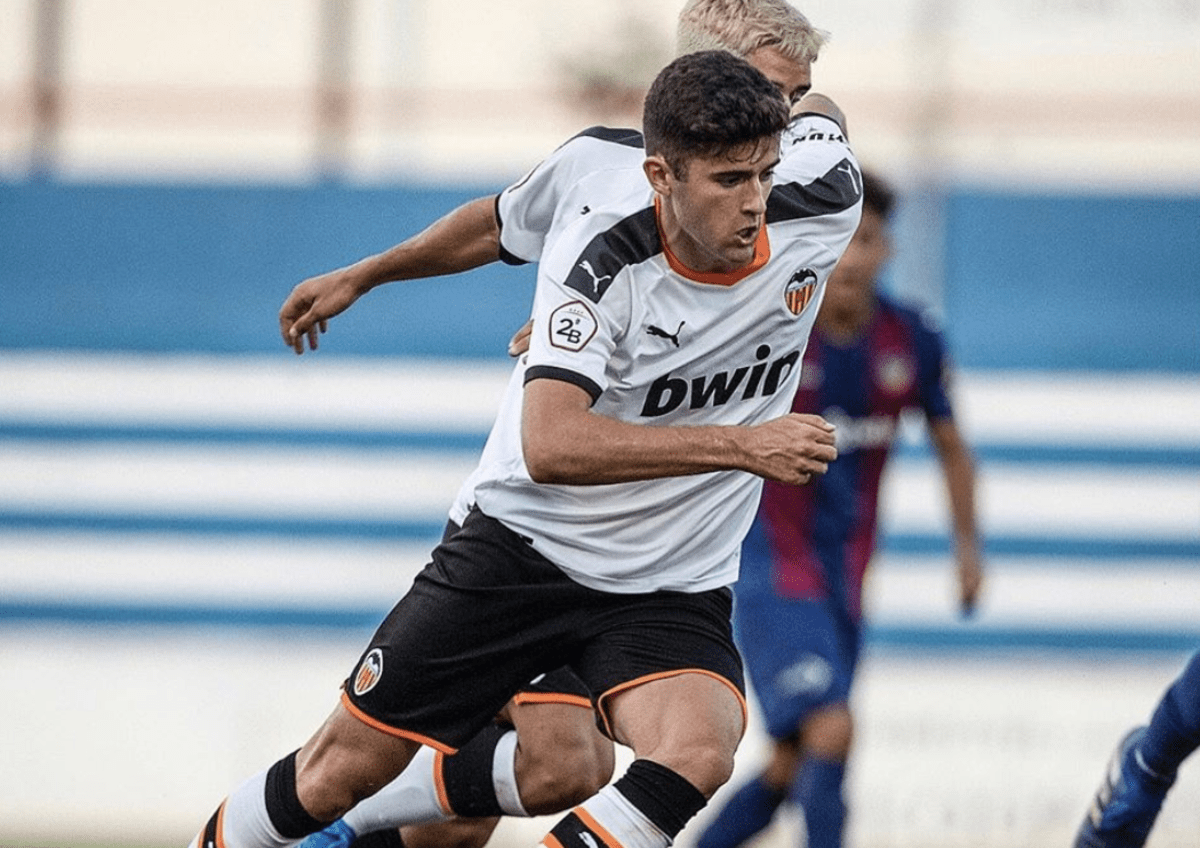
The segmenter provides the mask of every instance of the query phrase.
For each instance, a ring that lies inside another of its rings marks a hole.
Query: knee
[[[763,772],[763,780],[771,788],[778,791],[785,791],[791,784],[798,770],[802,757],[802,753],[799,739],[795,736],[776,741],[772,749],[771,757]]]
[[[846,704],[839,704],[823,708],[809,716],[802,725],[801,737],[805,754],[829,761],[846,761],[852,746],[854,727],[853,718]]]
[[[339,818],[352,808],[355,804],[369,793],[357,791],[325,771],[317,764],[296,772],[296,791],[297,797],[304,809],[315,819],[322,822],[331,822]]]
[[[614,753],[612,743],[595,733],[595,739],[587,743],[539,750],[536,756],[527,759],[521,772],[520,789],[522,806],[532,816],[556,813],[578,804],[595,794],[612,779],[614,768]]]
[[[658,752],[662,762],[688,781],[707,798],[711,798],[715,792],[729,780],[733,773],[735,747],[714,743],[700,743],[678,748],[672,752]]]
[[[415,743],[387,736],[339,710],[296,755],[294,779],[296,798],[309,815],[321,822],[330,822],[342,816],[357,803],[377,791],[393,779],[411,758],[417,747]]]

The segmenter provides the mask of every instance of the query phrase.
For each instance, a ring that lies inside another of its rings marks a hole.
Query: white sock
[[[451,817],[441,804],[435,772],[436,751],[424,745],[400,775],[373,795],[362,800],[342,818],[359,835],[376,831],[397,828],[403,825],[442,821]]]
[[[630,802],[613,785],[609,785],[574,809],[540,844],[549,848],[561,848],[578,845],[603,845],[612,848],[669,848],[673,841]],[[563,839],[573,832],[576,837]]]
[[[530,817],[523,805],[520,798],[515,769],[515,761],[517,742],[517,731],[509,731],[500,738],[495,749],[493,764],[493,783],[498,804],[505,814],[512,816]]]
[[[217,815],[221,832],[218,837],[222,844],[244,848],[283,848],[295,844],[296,840],[284,838],[273,826],[266,808],[265,797],[266,769],[248,780],[232,792],[223,803]],[[205,833],[201,832],[191,844],[190,848],[209,848],[201,843]]]

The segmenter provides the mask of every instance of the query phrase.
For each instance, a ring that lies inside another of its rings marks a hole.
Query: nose
[[[771,187],[770,183],[764,183],[757,180],[752,180],[747,182],[747,188],[743,200],[743,211],[758,217],[765,213],[767,200]]]

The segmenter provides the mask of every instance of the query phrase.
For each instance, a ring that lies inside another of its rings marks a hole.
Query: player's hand
[[[529,350],[530,340],[534,321],[530,319],[514,334],[508,344],[508,354],[512,357],[519,357]]]
[[[319,334],[326,332],[328,319],[344,311],[362,294],[348,269],[340,269],[307,279],[294,288],[282,306],[279,316],[280,328],[284,343],[300,354],[304,353],[306,345],[311,350],[317,350]]]
[[[749,428],[744,446],[751,457],[746,469],[767,479],[797,485],[807,483],[814,475],[826,473],[829,463],[837,458],[835,427],[819,415],[791,413],[782,417]]]
[[[956,570],[959,592],[959,612],[961,617],[968,618],[974,615],[983,586],[984,578],[981,557],[977,543],[973,540],[956,542],[955,554]]]

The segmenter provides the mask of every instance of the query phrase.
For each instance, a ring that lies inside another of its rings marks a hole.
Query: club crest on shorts
[[[816,273],[808,268],[802,268],[792,275],[785,287],[785,302],[790,312],[794,315],[800,315],[811,301],[817,290],[818,279]]]
[[[383,669],[383,657],[381,649],[377,648],[371,651],[363,658],[355,675],[352,688],[353,692],[356,696],[361,696],[372,690],[382,677]]]

